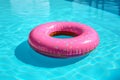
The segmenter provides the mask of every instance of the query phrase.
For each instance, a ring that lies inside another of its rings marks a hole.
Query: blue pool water
[[[0,0],[0,80],[120,80],[120,26],[120,1],[118,0]],[[41,55],[38,54],[33,50],[31,48],[28,44],[27,41],[29,34],[30,31],[36,26],[43,23],[50,22],[53,21],[71,21],[78,22],[89,25],[90,26],[95,29],[98,33],[100,38],[100,42],[99,46],[88,55],[87,55],[80,57],[73,58],[67,59],[61,59],[51,58]]]

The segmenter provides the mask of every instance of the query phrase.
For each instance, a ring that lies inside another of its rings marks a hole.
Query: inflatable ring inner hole
[[[51,37],[62,35],[70,36],[75,37],[79,35],[74,32],[66,31],[56,31],[51,33],[50,34]]]

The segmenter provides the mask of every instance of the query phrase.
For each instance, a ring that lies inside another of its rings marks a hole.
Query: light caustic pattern
[[[114,80],[120,80],[120,48],[119,50],[120,44],[120,31],[119,27],[120,23],[120,18],[118,15],[99,9],[93,7],[88,5],[76,2],[78,0],[73,1],[73,2],[66,0],[58,0],[58,2],[55,1],[57,0],[24,0],[1,0],[0,3],[0,80]],[[100,38],[100,42],[99,46],[88,55],[84,56],[80,58],[79,57],[67,59],[61,59],[51,58],[38,54],[32,50],[30,46],[28,45],[27,41],[29,34],[30,31],[36,26],[43,23],[50,22],[52,21],[70,21],[79,22],[87,25],[90,26],[98,32]],[[112,4],[114,0],[112,0],[110,5]],[[87,0],[85,1],[89,1],[91,0]],[[103,0],[106,1],[108,0]],[[117,6],[119,5],[114,5]]]

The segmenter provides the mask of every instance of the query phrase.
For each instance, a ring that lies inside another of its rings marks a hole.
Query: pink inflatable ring
[[[67,57],[80,56],[85,54],[89,52],[94,49],[98,45],[99,41],[99,39],[98,35],[95,30],[83,24],[78,23],[74,22],[53,22],[49,23],[43,24],[35,28],[30,32],[29,39],[29,43],[32,48],[38,52],[45,55],[53,57],[58,57],[63,58]],[[58,34],[63,34],[75,36],[71,38],[67,38],[61,39],[63,38],[56,38],[52,36],[56,35],[60,35]]]

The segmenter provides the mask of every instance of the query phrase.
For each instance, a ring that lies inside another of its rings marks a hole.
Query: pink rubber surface
[[[44,24],[38,26],[31,31],[29,37],[29,43],[33,49],[34,49],[38,52],[45,55],[53,57],[65,57],[80,56],[85,54],[89,52],[95,48],[96,48],[96,47],[99,43],[99,39],[98,35],[96,31],[90,27],[83,24],[78,23],[74,22],[52,22]],[[76,33],[78,36],[71,38],[65,38],[63,39],[51,37],[50,35],[52,32],[56,32],[57,31],[67,31]]]

